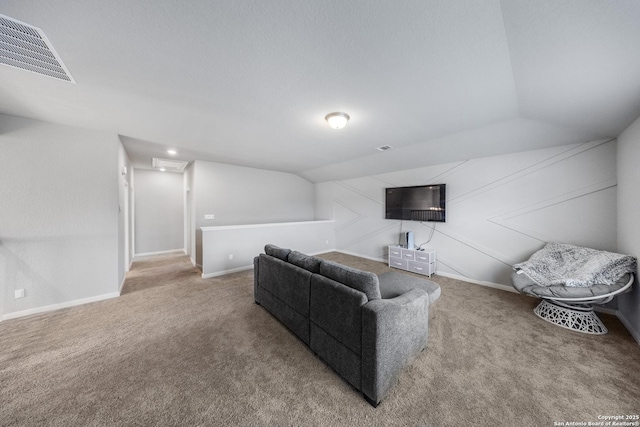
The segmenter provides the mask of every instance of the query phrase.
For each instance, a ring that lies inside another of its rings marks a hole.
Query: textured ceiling
[[[167,157],[166,148],[178,149],[177,159],[200,159],[296,173],[312,181],[340,179],[497,154],[615,137],[640,114],[640,2],[636,0],[527,0],[311,1],[291,0],[211,2],[207,1],[127,0],[40,1],[2,0],[0,13],[42,29],[77,82],[70,84],[0,65],[0,112],[119,134],[135,167],[151,168],[151,157]],[[352,119],[340,132],[327,127],[323,116],[332,111],[346,111]],[[392,145],[395,149],[378,153],[376,146]]]

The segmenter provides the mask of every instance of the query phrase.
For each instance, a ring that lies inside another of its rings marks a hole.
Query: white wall
[[[331,250],[334,246],[334,221],[322,221],[290,222],[285,223],[231,226],[207,227],[202,229],[203,262],[202,269],[202,277],[212,277],[252,268],[254,257],[263,252],[266,244],[270,243],[285,248],[289,248],[307,254],[317,254]]]
[[[196,202],[195,197],[194,168],[194,162],[192,162],[185,171],[183,178],[184,180],[184,189],[185,235],[185,248],[192,264],[196,264],[195,256],[196,252],[196,246],[195,209]]]
[[[311,220],[314,214],[314,186],[309,181],[292,174],[204,161],[195,161],[195,174],[197,201],[196,215],[197,227]],[[215,220],[204,220],[204,214],[215,214]]]
[[[135,169],[135,255],[154,253],[184,249],[184,183],[182,174],[140,169]]]
[[[526,259],[547,241],[558,241],[608,250],[616,250],[616,151],[615,141],[565,146],[471,160],[341,181],[316,184],[316,216],[320,218],[334,218],[336,222],[336,247],[341,250],[377,259],[386,259],[386,245],[398,243],[399,231],[413,230],[417,245],[426,242],[432,224],[384,219],[384,187],[447,183],[447,222],[437,224],[432,241],[426,246],[437,250],[438,272],[472,280],[510,286],[511,265]]]
[[[45,309],[45,307],[70,305],[74,302],[116,296],[118,291],[118,182],[116,178],[118,159],[118,136],[109,134],[57,125],[0,114],[0,235],[0,313],[5,318]],[[13,292],[18,289],[25,289],[25,298],[15,300]]]
[[[617,169],[618,175],[618,221],[617,236],[618,252],[632,255],[640,259],[640,117],[618,137]],[[634,336],[636,341],[640,342],[640,291],[637,279],[632,292],[618,297],[618,303],[619,317]]]
[[[204,161],[195,161],[193,168],[194,207],[196,238],[196,261],[198,266],[202,268],[202,235],[198,231],[201,227],[212,226],[275,223],[314,220],[314,185],[308,181],[293,174],[263,170]],[[215,214],[215,220],[204,220],[206,214]]]
[[[118,149],[117,180],[118,178],[118,202],[119,206],[118,225],[118,280],[121,287],[133,256],[133,239],[132,237],[134,212],[131,193],[133,188],[133,170],[130,161],[120,140],[117,143]]]

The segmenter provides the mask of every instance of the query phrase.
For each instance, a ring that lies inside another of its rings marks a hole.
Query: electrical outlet
[[[213,220],[215,219],[215,215],[213,214],[206,214],[205,216],[204,214],[204,219],[207,220]]]
[[[24,298],[25,296],[25,290],[23,289],[18,289],[14,291],[15,299]]]

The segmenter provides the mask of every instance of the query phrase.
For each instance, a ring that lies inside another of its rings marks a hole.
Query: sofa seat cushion
[[[419,278],[406,274],[391,271],[383,274],[379,276],[379,287],[382,299],[391,299],[406,293],[414,289],[422,289],[426,291],[429,296],[429,303],[432,304],[440,297],[441,291],[440,287],[437,283],[424,279]]]
[[[364,293],[369,300],[381,299],[378,278],[374,273],[364,271],[349,267],[328,260],[324,260],[320,265],[320,274],[353,289]]]

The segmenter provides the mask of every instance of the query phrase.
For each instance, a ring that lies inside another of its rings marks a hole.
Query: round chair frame
[[[598,296],[585,297],[579,298],[554,297],[544,296],[538,306],[533,310],[535,314],[544,320],[564,328],[584,333],[600,335],[608,333],[607,329],[594,311],[593,304],[601,305],[611,301],[613,297],[629,289],[632,285],[634,281],[634,275],[630,274],[629,281],[622,287],[612,292]]]

